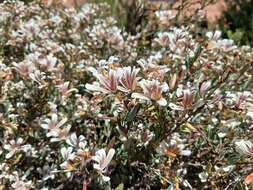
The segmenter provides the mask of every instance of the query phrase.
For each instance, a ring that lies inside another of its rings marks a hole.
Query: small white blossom
[[[101,149],[97,151],[95,156],[92,157],[92,161],[93,159],[96,163],[93,164],[94,169],[98,170],[102,175],[104,181],[108,181],[111,179],[108,177],[103,175],[102,173],[105,173],[106,171],[106,169],[111,161],[115,153],[115,151],[116,150],[112,149],[109,150],[107,156],[105,150],[106,149]]]

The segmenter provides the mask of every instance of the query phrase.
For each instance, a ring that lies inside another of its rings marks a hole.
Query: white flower
[[[76,147],[84,149],[86,147],[87,143],[85,140],[85,137],[82,135],[81,134],[78,138],[76,134],[77,133],[72,133],[66,141],[66,143],[73,147]]]
[[[23,139],[22,138],[18,138],[17,141],[13,140],[10,141],[9,144],[5,144],[3,147],[4,149],[9,151],[8,155],[7,153],[6,155],[6,159],[8,159],[12,157],[17,151],[21,150],[21,144],[23,143]]]
[[[46,118],[44,122],[46,123],[41,124],[41,127],[50,131],[47,133],[47,137],[54,136],[53,134],[55,134],[55,131],[59,131],[59,128],[64,125],[67,121],[67,118],[63,118],[61,121],[58,121],[58,117],[57,114],[53,113],[51,117],[51,119]]]
[[[218,41],[216,40],[220,39],[222,33],[220,32],[222,31],[217,31],[219,30],[212,32],[210,31],[206,33],[206,37],[207,37],[211,40]]]
[[[216,44],[216,47],[220,49],[224,49],[222,50],[226,52],[231,51],[233,50],[238,46],[234,45],[234,41],[231,39],[221,39],[223,40],[218,40]]]
[[[208,177],[208,173],[204,172],[200,172],[202,173],[198,173],[200,174],[198,175],[202,183],[205,183],[207,181]]]
[[[73,160],[75,158],[75,154],[73,152],[73,148],[71,147],[65,148],[67,147],[63,147],[62,149],[61,147],[61,154],[63,158],[63,159],[67,161],[68,160]]]
[[[238,151],[244,154],[251,156],[253,156],[253,144],[252,142],[248,140],[242,140],[244,139],[240,140],[239,140],[235,142],[236,147]]]
[[[96,163],[93,164],[94,169],[99,170],[97,171],[101,172],[103,180],[105,181],[109,181],[111,179],[108,177],[103,175],[102,173],[106,172],[106,169],[111,161],[115,153],[115,149],[111,149],[109,150],[107,156],[105,150],[106,149],[101,149],[97,151],[95,156],[92,157],[92,161],[93,159]]]

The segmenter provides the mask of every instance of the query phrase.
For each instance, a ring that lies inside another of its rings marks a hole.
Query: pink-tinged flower
[[[41,87],[44,82],[43,79],[44,81],[45,75],[44,77],[45,73],[38,70],[34,70],[33,72],[29,74],[29,76],[32,80],[36,82],[37,82]]]
[[[251,156],[253,156],[253,143],[251,141],[247,140],[239,140],[235,142],[236,147],[238,151],[244,154]]]
[[[17,141],[13,140],[10,141],[9,144],[6,144],[2,147],[6,150],[10,152],[7,154],[6,155],[6,159],[8,159],[12,157],[17,151],[21,150],[22,146],[21,146],[23,142],[23,139],[22,138],[18,138]]]
[[[153,100],[157,102],[160,106],[166,106],[167,104],[167,103],[166,99],[162,97],[162,93],[168,91],[169,87],[168,86],[165,82],[161,84],[158,80],[151,80],[151,81],[143,79],[143,80],[139,82],[140,85],[143,90],[143,94],[139,93],[134,93],[132,94],[132,98],[136,98],[146,100]]]
[[[184,107],[184,108],[188,108],[192,106],[194,102],[195,96],[195,94],[189,90],[184,90],[183,92],[182,103]]]
[[[58,117],[57,114],[53,113],[55,114],[52,114],[51,119],[48,119],[48,118],[43,121],[46,123],[41,124],[41,127],[50,131],[47,133],[47,137],[49,137],[53,135],[50,132],[54,130],[57,130],[67,122],[67,118],[64,118],[60,121],[58,121]]]
[[[43,2],[47,7],[52,6],[54,1],[52,0],[42,0],[42,4]]]
[[[57,63],[57,58],[55,57],[51,54],[48,55],[44,58],[40,60],[39,59],[39,64],[48,71],[51,72],[56,71],[57,69],[56,65]]]
[[[105,150],[106,149],[101,149],[97,151],[95,156],[92,157],[92,161],[93,159],[96,163],[93,164],[94,169],[95,169],[102,173],[106,172],[106,169],[111,161],[115,153],[115,149],[111,149],[109,150],[107,156]],[[109,181],[110,179],[109,177],[102,175],[104,181]]]
[[[64,83],[57,85],[57,87],[61,95],[61,96],[65,97],[69,96],[71,92],[75,92],[79,91],[75,88],[73,88],[69,89],[69,82],[64,82]]]
[[[34,68],[34,64],[33,66],[32,62],[27,61],[23,61],[19,63],[12,63],[13,66],[14,64],[14,69],[22,75],[22,76],[27,77],[28,77],[29,74],[33,72]]]
[[[190,156],[192,152],[190,150],[186,149],[185,149],[184,145],[180,144],[181,145],[171,145],[163,141],[157,150],[160,153],[165,155],[169,157],[177,157],[177,155],[186,156]]]
[[[137,75],[140,69],[138,67],[137,70],[134,66],[132,69],[129,65],[129,67],[125,67],[121,69],[119,69],[120,76],[119,78],[119,82],[121,86],[118,86],[118,89],[124,92],[134,91],[137,85],[138,80],[140,79]]]
[[[97,74],[95,74],[95,75],[99,81],[99,83],[87,84],[85,86],[88,90],[101,92],[106,94],[109,93],[117,91],[119,81],[118,72],[115,70],[110,70],[109,73]]]
[[[238,96],[236,98],[235,107],[240,109],[244,109],[248,107],[248,99],[250,95],[249,93],[245,92],[243,93],[238,94]]]
[[[66,127],[62,129],[58,129],[60,128],[51,131],[50,133],[52,137],[50,140],[50,142],[55,142],[65,140],[68,138],[70,129],[71,129],[71,126],[70,125],[66,126]]]
[[[174,73],[171,78],[169,83],[170,89],[174,89],[176,85],[177,81],[179,77],[178,77],[177,73]]]
[[[158,33],[158,37],[153,40],[158,43],[160,45],[164,47],[168,46],[170,44],[170,40],[169,36],[170,34],[166,32],[162,33]]]
[[[210,89],[212,83],[210,82],[212,81],[205,81],[207,82],[203,82],[200,87],[199,92],[201,96],[204,96],[206,92]]]
[[[174,110],[182,111],[184,110],[192,107],[195,99],[195,94],[188,89],[187,90],[183,90],[182,93],[181,95],[180,93],[180,100],[181,100],[180,104],[176,104],[172,103],[169,104],[169,107]]]

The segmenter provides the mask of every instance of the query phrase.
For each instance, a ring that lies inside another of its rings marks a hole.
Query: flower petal
[[[110,177],[102,175],[102,178],[104,182],[106,182],[110,181]]]
[[[55,126],[59,128],[60,127],[66,123],[67,122],[67,118],[64,118]]]
[[[167,104],[167,100],[164,98],[159,98],[161,99],[156,102],[161,106],[166,106]]]
[[[106,164],[104,165],[108,166],[108,165],[111,161],[115,153],[115,149],[110,149],[107,155],[106,160]]]
[[[85,85],[86,89],[87,89],[91,91],[96,91],[104,93],[108,93],[111,91],[106,90],[106,89],[99,86],[90,84],[87,84]]]
[[[151,100],[149,98],[144,95],[140,93],[132,93],[131,97],[134,98],[146,100]]]
[[[169,87],[167,83],[165,82],[164,82],[161,87],[162,87],[162,92],[167,92],[169,89]]]

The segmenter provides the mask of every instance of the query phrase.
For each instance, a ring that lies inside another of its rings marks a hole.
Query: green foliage
[[[227,10],[224,14],[222,19],[221,19],[219,24],[225,35],[225,37],[228,37],[234,40],[237,44],[248,45],[253,45],[253,0],[237,0],[235,1],[230,2],[232,1],[226,2],[229,6]]]

